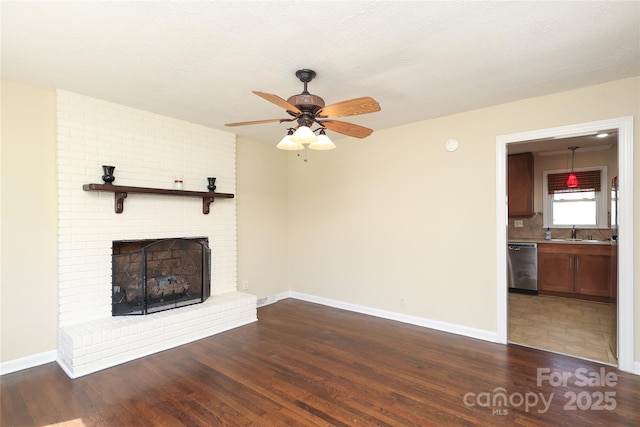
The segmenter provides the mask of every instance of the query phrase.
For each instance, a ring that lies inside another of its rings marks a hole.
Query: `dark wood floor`
[[[42,426],[54,424],[86,426],[285,426],[333,426],[522,425],[531,426],[640,425],[640,377],[623,373],[607,366],[524,347],[499,345],[290,299],[259,309],[256,323],[71,381],[55,363],[1,376],[1,426]],[[566,385],[537,384],[537,368],[548,368],[551,376],[571,374]],[[602,372],[609,376],[609,386],[581,386],[582,370],[591,377]],[[508,401],[494,400],[502,394]],[[550,401],[548,409],[540,398]],[[529,407],[522,403],[522,398],[530,402]]]

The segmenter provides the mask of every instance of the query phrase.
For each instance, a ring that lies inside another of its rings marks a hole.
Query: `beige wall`
[[[289,163],[289,251],[290,287],[298,292],[493,332],[497,332],[496,281],[496,136],[625,116],[637,116],[640,112],[640,78],[633,78],[472,111],[375,132],[365,140],[336,140],[337,150],[324,153],[311,153],[311,162],[308,166],[291,156]],[[640,153],[637,149],[634,158],[636,218],[640,201]],[[640,274],[635,274],[636,324],[640,318]],[[450,137],[460,140],[460,149],[448,153],[443,146]],[[636,328],[636,354],[640,356],[640,328]],[[640,247],[640,228],[637,224],[634,237],[635,247]],[[640,125],[635,125],[635,141],[640,140]],[[640,257],[636,256],[635,270],[640,273]]]
[[[243,283],[247,281],[249,287],[246,291],[260,298],[288,291],[287,268],[287,153],[268,145],[237,138],[237,195],[238,251],[238,289],[242,290]]]
[[[0,215],[1,219],[0,328],[0,363],[45,352],[56,350],[58,317],[56,252],[57,248],[56,135],[55,90],[43,89],[2,79],[1,84],[1,196]]]

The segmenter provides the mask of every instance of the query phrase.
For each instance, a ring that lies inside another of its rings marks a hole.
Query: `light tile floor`
[[[612,303],[603,303],[567,298],[513,293],[509,292],[508,305],[508,338],[510,342],[614,365],[617,365],[616,350],[616,305]]]

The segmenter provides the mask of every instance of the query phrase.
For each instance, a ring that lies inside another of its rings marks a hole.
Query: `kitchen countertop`
[[[535,243],[558,244],[577,244],[600,245],[615,245],[616,243],[609,240],[588,240],[586,239],[582,240],[560,239],[553,239],[549,240],[541,239],[509,239],[507,243]]]

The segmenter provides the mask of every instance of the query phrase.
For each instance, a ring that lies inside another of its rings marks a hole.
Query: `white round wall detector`
[[[459,146],[459,141],[456,139],[450,139],[446,141],[445,147],[447,151],[452,152],[456,150]]]

